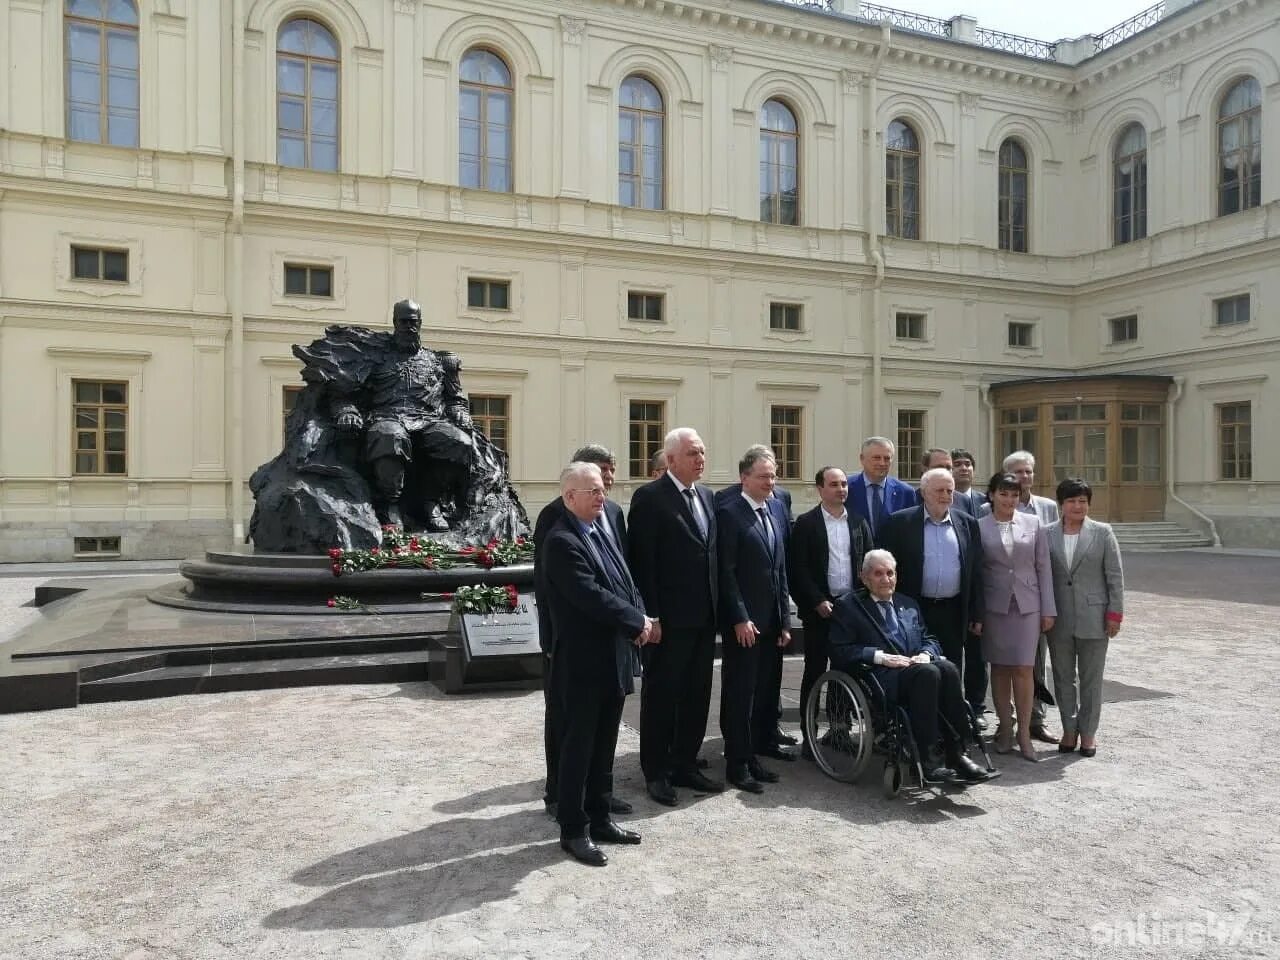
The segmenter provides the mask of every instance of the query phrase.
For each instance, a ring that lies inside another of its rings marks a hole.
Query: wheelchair
[[[912,734],[909,714],[904,706],[890,702],[882,686],[869,667],[861,666],[852,675],[837,669],[828,670],[816,682],[803,709],[803,721],[806,740],[813,752],[817,765],[828,776],[843,783],[859,780],[876,755],[884,757],[881,784],[887,798],[897,797],[910,776],[917,788],[933,791],[945,784],[926,779],[923,761]],[[971,707],[966,706],[969,725],[968,736],[961,738],[967,752],[970,741],[978,746],[986,771],[995,771]],[[939,717],[942,724],[955,733],[944,717]]]

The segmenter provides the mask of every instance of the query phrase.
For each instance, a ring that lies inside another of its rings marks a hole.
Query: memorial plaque
[[[531,594],[520,594],[514,611],[507,613],[479,614],[464,614],[461,618],[463,645],[468,660],[489,657],[504,656],[540,655],[538,620],[535,597]]]

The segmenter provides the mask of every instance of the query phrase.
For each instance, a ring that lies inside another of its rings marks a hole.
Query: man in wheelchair
[[[896,561],[890,552],[877,548],[864,554],[860,577],[866,589],[849,592],[836,603],[831,617],[830,654],[833,667],[853,675],[867,668],[883,690],[889,706],[899,704],[906,707],[926,782],[958,784],[974,783],[991,779],[993,775],[966,755],[964,737],[972,729],[959,673],[955,664],[943,657],[937,640],[928,632],[918,606],[911,597],[896,595]]]

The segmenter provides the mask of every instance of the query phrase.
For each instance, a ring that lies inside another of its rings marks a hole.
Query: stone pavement
[[[1279,957],[1280,777],[1271,755],[1280,733],[1273,701],[1280,679],[1275,608],[1280,561],[1186,553],[1126,558],[1131,593],[1124,631],[1112,645],[1098,757],[1061,756],[1047,746],[1040,765],[1001,756],[1002,779],[949,797],[882,798],[875,766],[866,782],[851,787],[826,780],[811,764],[779,764],[784,781],[758,798],[731,791],[662,809],[642,797],[635,730],[624,728],[618,748],[619,793],[637,804],[628,824],[644,834],[642,846],[617,850],[603,871],[579,866],[562,855],[541,805],[541,695],[445,697],[425,685],[323,688],[204,696],[0,717],[0,959],[9,960],[293,958],[700,957]],[[786,685],[793,696],[800,664],[791,661]],[[720,742],[710,738],[704,754],[718,760]]]

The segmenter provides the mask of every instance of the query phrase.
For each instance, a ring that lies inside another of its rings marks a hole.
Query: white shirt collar
[[[765,508],[766,501],[756,501],[743,490],[740,495],[751,505],[753,512]]]
[[[831,523],[841,521],[846,519],[848,513],[847,508],[842,504],[839,516],[834,516],[829,512],[825,506],[820,504],[819,507],[826,522]]]
[[[683,494],[683,491],[687,489],[694,489],[693,485],[686,485],[681,481],[669,470],[665,475],[665,476],[669,478],[677,487],[679,491]]]

